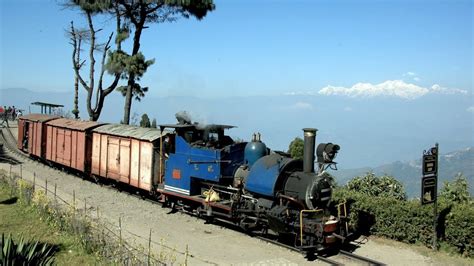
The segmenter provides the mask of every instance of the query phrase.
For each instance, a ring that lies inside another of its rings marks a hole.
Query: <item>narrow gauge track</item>
[[[321,256],[316,256],[315,259],[329,264],[332,265],[343,265],[345,264],[329,258],[333,257],[336,258],[340,256],[342,256],[349,259],[360,262],[370,265],[386,265],[385,263],[379,262],[369,258],[354,254],[350,252],[343,250],[339,250],[339,253],[327,257]],[[260,236],[255,237],[263,241],[286,248],[298,253],[305,254],[305,252],[301,250],[291,246],[289,246],[277,241]]]
[[[12,153],[17,157],[19,157],[24,160],[38,163],[38,161],[31,158],[17,149],[17,144],[15,138],[12,133],[9,127],[0,127],[0,142],[5,147]],[[365,263],[369,265],[386,265],[382,263],[365,257],[364,257],[348,252],[349,251],[340,250],[338,254],[335,255],[336,259],[340,255],[341,255],[347,258]],[[280,246],[298,253],[303,254],[305,253],[299,249],[271,239],[261,236],[253,236],[256,238],[269,243]],[[154,204],[161,203],[159,205],[163,206],[163,203],[151,198],[150,196],[146,196],[126,191],[128,194],[149,202]],[[332,265],[345,265],[328,257],[316,256],[315,258],[320,261]],[[114,187],[101,181],[97,182],[101,185],[106,185],[106,187],[111,189]],[[89,181],[94,181],[94,180],[75,174],[73,174],[81,178],[91,180]],[[51,166],[45,164],[41,164],[41,166],[47,168],[51,168]],[[182,211],[197,217],[194,213],[191,213],[185,210]]]

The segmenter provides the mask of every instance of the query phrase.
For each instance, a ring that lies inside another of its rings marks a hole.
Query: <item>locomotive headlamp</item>
[[[316,152],[317,158],[317,162],[320,163],[332,163],[334,158],[336,157],[337,153],[340,149],[340,146],[336,144],[330,143],[322,143],[318,145]]]

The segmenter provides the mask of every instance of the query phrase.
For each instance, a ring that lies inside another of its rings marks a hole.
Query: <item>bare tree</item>
[[[88,28],[89,56],[89,82],[86,82],[82,76],[80,71],[86,61],[81,61],[80,53],[81,49],[81,43],[84,39],[81,39],[81,31],[76,29],[72,21],[69,33],[71,42],[73,49],[72,57],[73,67],[77,80],[87,92],[86,104],[90,120],[97,121],[99,118],[104,105],[105,97],[111,93],[117,86],[122,74],[121,70],[117,71],[113,73],[114,79],[108,87],[104,87],[103,83],[103,79],[106,69],[105,63],[108,54],[111,48],[111,42],[114,32],[110,33],[105,44],[100,44],[96,43],[96,34],[103,29],[95,30],[92,18],[94,11],[93,9],[81,7],[87,19]],[[95,70],[96,64],[95,53],[101,51],[100,71],[97,85],[95,79]],[[120,33],[122,29],[121,26],[121,16],[118,12],[118,9],[115,9],[115,16],[117,23],[117,27],[116,32]],[[115,51],[121,51],[121,43],[123,39],[116,38],[117,50]],[[95,95],[95,101],[93,101],[94,93]]]

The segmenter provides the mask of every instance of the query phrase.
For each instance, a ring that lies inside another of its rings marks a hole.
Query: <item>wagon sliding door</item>
[[[120,148],[119,155],[119,159],[120,157],[119,164],[119,171],[120,181],[126,183],[130,183],[129,177],[130,175],[130,140],[128,139],[120,139],[119,141],[120,145],[119,150]]]
[[[153,147],[151,143],[135,139],[131,139],[131,157],[130,164],[131,162],[130,177],[130,184],[135,187],[143,189],[149,191],[151,190],[151,175],[152,153]]]
[[[112,137],[110,135],[108,138],[107,161],[107,172],[106,176],[121,182],[130,183],[129,177],[130,169],[130,140]]]

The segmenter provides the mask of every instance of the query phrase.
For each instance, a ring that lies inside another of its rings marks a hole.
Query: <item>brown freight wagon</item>
[[[46,159],[53,162],[78,170],[87,174],[90,173],[92,149],[92,129],[104,124],[91,121],[82,121],[63,118],[50,121],[46,123],[47,133]]]
[[[165,136],[168,133],[152,128],[146,128],[136,127],[114,124],[99,126],[93,130],[92,174],[94,175],[116,180],[144,190],[151,191],[153,187],[157,184],[160,177],[164,170],[160,170],[163,166],[164,162],[160,158],[160,138]]]
[[[30,154],[38,157],[45,158],[46,134],[46,127],[45,123],[59,118],[58,116],[54,116],[42,114],[29,114],[18,118],[18,141],[17,145],[19,149]]]

